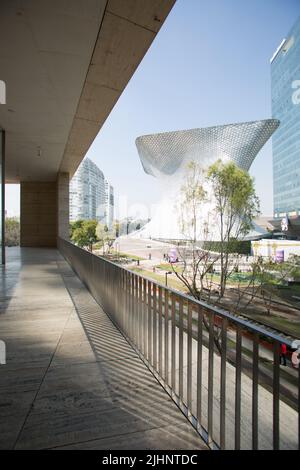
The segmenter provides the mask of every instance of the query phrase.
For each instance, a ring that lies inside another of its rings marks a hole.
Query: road
[[[151,254],[151,260],[153,265],[158,264],[164,262],[163,254],[169,252],[173,245],[167,243],[159,242],[154,240],[140,239],[131,238],[126,236],[121,236],[114,243],[115,247],[118,244],[119,251],[122,252],[127,253],[138,256],[147,260],[149,259],[149,254]]]

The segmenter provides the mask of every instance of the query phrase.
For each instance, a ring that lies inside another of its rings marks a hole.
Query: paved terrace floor
[[[119,332],[56,250],[22,248],[8,248],[7,253],[7,266],[2,268],[0,302],[0,338],[7,343],[7,364],[0,366],[0,449],[206,449],[204,443]]]

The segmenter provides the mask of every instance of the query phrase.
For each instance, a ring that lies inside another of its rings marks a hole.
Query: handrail
[[[293,369],[288,361],[287,367],[281,369],[280,363],[286,359],[281,350],[283,344],[292,349],[294,340],[244,318],[238,317],[223,309],[192,298],[180,292],[76,246],[70,242],[59,238],[58,247],[62,254],[112,320],[209,446],[213,448],[235,449],[244,448],[297,448],[299,444],[299,370]]]
[[[131,270],[100,255],[97,255],[84,249],[65,239],[60,239],[63,241],[91,255],[96,256],[104,262],[125,270],[128,272],[146,280],[150,280],[158,286],[180,296],[187,301],[192,302],[204,308],[212,311],[216,314],[236,324],[253,331],[253,333],[257,333],[266,337],[282,343],[291,348],[293,347],[293,343],[297,338],[292,338],[284,333],[278,334],[276,330],[270,331],[271,327],[267,327],[268,329],[262,324],[256,321],[252,321],[233,313],[204,301],[196,299],[188,295],[169,286],[166,286],[159,282],[148,277]]]

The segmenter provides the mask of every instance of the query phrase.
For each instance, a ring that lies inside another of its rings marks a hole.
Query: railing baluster
[[[221,343],[221,375],[220,398],[220,448],[225,450],[226,446],[226,420],[225,422],[226,414],[226,372],[227,350],[227,331],[228,323],[227,319],[222,318],[222,322]]]
[[[188,348],[187,355],[187,406],[190,411],[192,410],[192,315],[193,313],[192,306],[191,302],[188,302],[188,339],[187,350]]]
[[[162,341],[162,288],[163,287],[159,286],[158,291],[159,296],[158,299],[159,303],[158,308],[159,321],[158,330],[158,371],[161,376],[162,376],[163,365],[162,354],[162,346],[163,348]]]
[[[197,341],[197,419],[199,424],[202,425],[202,352],[203,330],[203,316],[202,307],[198,306],[198,310]]]
[[[280,412],[279,404],[280,394],[280,343],[276,341],[274,344],[273,377],[273,450],[279,450],[280,430],[279,426],[280,424],[279,414]]]
[[[126,298],[126,307],[125,326],[125,331],[128,337],[130,335],[129,324],[130,317],[129,310],[129,272],[126,272],[125,281],[125,286],[126,290],[125,294]]]
[[[214,319],[215,317],[213,313],[209,312],[208,314],[209,318],[209,340],[208,363],[208,444],[211,444],[213,440],[213,384],[214,362]]]
[[[131,277],[131,311],[132,315],[131,316],[132,320],[131,325],[131,339],[135,344],[135,291],[134,286],[135,288],[134,281],[135,280],[134,277],[135,276],[132,272]]]
[[[140,277],[138,277],[139,285],[139,351],[142,352],[143,352],[143,306],[143,279]]]
[[[259,338],[258,334],[253,334],[253,342],[252,377],[252,449],[257,451],[258,447],[258,384],[259,362]]]
[[[148,356],[148,318],[147,311],[148,313],[147,306],[147,298],[148,300],[147,293],[147,280],[143,278],[143,290],[144,294],[143,301],[143,316],[144,320],[143,325],[143,332],[144,330],[143,336],[144,340],[143,345],[143,353],[147,360]]]
[[[183,399],[183,300],[179,298],[179,396],[182,401]]]
[[[157,286],[154,282],[152,286],[153,288],[153,331],[152,335],[153,345],[153,366],[156,371],[157,371]]]
[[[297,408],[298,414],[298,450],[300,450],[300,363],[298,366],[298,410]]]
[[[171,306],[172,310],[171,309],[172,321],[172,335],[171,342],[172,340],[171,347],[171,384],[173,392],[175,392],[176,386],[175,368],[176,360],[176,305],[175,296],[173,292],[172,295],[172,302]]]
[[[148,360],[151,365],[152,365],[152,282],[148,280]]]
[[[131,329],[132,317],[131,300],[132,300],[131,293],[131,274],[129,271],[128,276],[128,315],[128,335],[131,340],[132,333]]]
[[[133,272],[132,277],[132,338],[131,338],[134,344],[136,345],[136,302],[135,283],[135,275]]]
[[[138,281],[138,277],[135,273],[134,277],[135,279],[135,343],[139,349],[139,290]]]
[[[137,337],[136,342],[138,349],[140,349],[140,293],[139,282],[139,278],[136,274],[135,276],[136,280],[136,339]]]
[[[236,363],[235,368],[236,366],[235,383],[235,449],[238,450],[240,449],[240,442],[241,434],[240,430],[241,424],[241,369],[242,339],[241,330],[238,325],[236,332]]]
[[[169,293],[167,289],[165,289],[164,294],[164,307],[165,305],[164,311],[165,329],[164,334],[165,332],[164,349],[164,376],[165,382],[169,385],[168,375],[169,365]]]

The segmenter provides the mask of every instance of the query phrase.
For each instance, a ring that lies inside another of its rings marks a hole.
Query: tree
[[[272,293],[270,289],[271,286],[274,282],[274,275],[270,270],[273,263],[271,260],[258,257],[250,264],[248,274],[249,274],[247,282],[242,284],[240,280],[235,291],[237,294],[236,301],[232,301],[230,309],[233,313],[238,313],[241,308],[245,311],[249,306],[253,306],[260,295],[268,314],[270,314],[270,311],[272,299]]]
[[[5,221],[5,245],[8,246],[18,246],[20,243],[20,223],[19,219],[15,217],[10,217],[12,218],[6,218]]]
[[[96,231],[97,237],[100,242],[102,247],[103,247],[103,254],[105,254],[105,246],[107,246],[108,250],[109,251],[115,239],[115,235],[113,231],[110,231],[106,225],[99,222],[97,225]]]
[[[81,228],[84,221],[84,220],[79,219],[81,220],[79,220],[71,222],[70,222],[69,226],[70,224],[70,237],[72,240],[72,237],[74,232],[77,228]]]
[[[213,287],[212,281],[214,269],[214,265],[218,259],[218,254],[213,253],[203,248],[204,242],[208,240],[209,235],[208,224],[203,215],[205,211],[205,204],[207,201],[207,193],[202,184],[204,177],[203,171],[197,162],[191,161],[187,166],[184,184],[181,187],[177,209],[179,216],[179,224],[181,231],[185,238],[185,243],[177,248],[180,261],[180,269],[174,269],[173,263],[170,263],[171,269],[186,287],[190,295],[198,300],[209,300]],[[220,335],[220,329],[216,324],[214,327],[214,342],[218,351],[221,352]],[[204,314],[203,321],[205,327],[209,332],[209,323]]]
[[[207,295],[212,285],[212,279],[213,267],[219,256],[211,253],[207,250],[203,249],[203,245],[209,235],[207,222],[203,219],[204,205],[207,201],[207,194],[202,183],[203,179],[203,171],[197,162],[191,161],[187,166],[184,184],[181,186],[177,211],[179,215],[179,223],[180,229],[185,238],[185,244],[177,248],[181,262],[181,270],[173,270],[178,278],[182,281],[192,296],[198,300],[205,298],[207,301]],[[199,238],[202,239],[200,243]]]
[[[115,236],[117,239],[120,235],[120,231],[121,225],[119,221],[117,220],[115,220],[113,226],[115,232]]]
[[[274,262],[270,263],[270,269],[274,272],[280,283],[285,283],[291,279],[298,279],[300,276],[300,255],[291,254],[287,260],[283,262],[279,263],[280,262]]]
[[[84,220],[74,229],[71,238],[74,243],[81,247],[87,247],[92,253],[93,245],[97,240],[96,229],[98,222],[95,220]]]
[[[236,166],[233,162],[224,163],[220,159],[208,168],[207,179],[212,191],[212,198],[220,240],[220,263],[221,267],[220,286],[220,297],[223,297],[225,291],[228,278],[231,272],[230,259],[230,253],[232,253],[234,244],[246,235],[253,226],[253,220],[259,213],[259,200],[255,193],[253,178],[245,171]]]
[[[267,313],[270,314],[272,301],[274,294],[276,295],[276,289],[278,285],[286,284],[289,280],[294,279],[298,279],[300,275],[300,256],[296,255],[290,255],[287,261],[279,263],[271,259],[265,260],[260,260],[261,269],[259,274],[260,287],[260,291]]]
[[[184,183],[181,188],[178,210],[180,227],[186,241],[183,247],[178,249],[182,268],[174,270],[175,274],[184,284],[193,298],[212,301],[213,294],[217,292],[218,296],[214,303],[219,302],[224,295],[227,280],[232,271],[237,271],[240,257],[236,252],[238,242],[251,228],[253,218],[258,214],[258,200],[255,194],[252,177],[232,163],[224,163],[218,161],[209,168],[207,174],[204,174],[200,166],[194,162],[189,163]],[[213,279],[216,266],[221,269],[219,290],[215,292]],[[220,329],[215,325],[214,330],[214,340],[216,347],[220,352]],[[214,252],[215,239],[219,228],[218,252]],[[209,328],[208,322],[204,322],[205,328]]]

